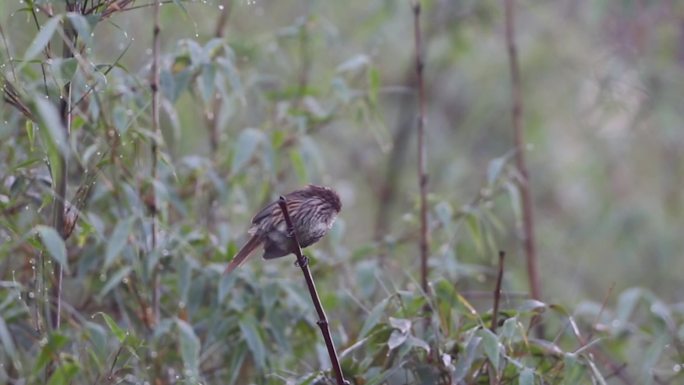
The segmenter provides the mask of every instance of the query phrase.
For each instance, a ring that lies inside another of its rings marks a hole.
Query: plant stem
[[[501,292],[502,279],[504,272],[504,267],[505,251],[499,251],[498,273],[497,278],[496,285],[494,293],[494,302],[492,314],[492,318],[490,328],[491,332],[495,332],[498,325],[498,315]]]
[[[60,152],[58,164],[52,165],[57,171],[52,174],[58,177],[53,186],[55,195],[52,210],[52,225],[57,232],[66,241],[65,214],[65,202],[67,183],[67,157],[65,153]],[[55,281],[51,288],[51,293],[50,320],[53,330],[60,328],[61,318],[61,304],[63,273],[62,265],[56,262],[53,267],[53,273],[55,277]],[[70,106],[71,96],[71,82],[64,85],[60,101],[60,116],[65,135],[64,135],[67,144],[69,140],[71,118]],[[65,40],[62,47],[62,58],[67,59],[71,58],[75,55],[69,45],[76,46],[77,33],[68,21],[65,21],[64,28],[64,34]],[[76,4],[66,1],[66,12],[72,12],[77,10]],[[54,309],[51,305],[54,304]]]
[[[152,73],[152,77],[150,85],[152,94],[152,131],[155,133],[151,143],[151,153],[152,157],[151,176],[152,183],[151,192],[152,211],[151,236],[151,250],[154,251],[157,245],[156,233],[157,209],[155,182],[157,178],[158,148],[158,141],[161,136],[159,124],[160,117],[159,108],[159,73],[160,39],[160,3],[155,1],[153,7],[153,24]],[[160,312],[160,279],[157,265],[154,265],[152,275],[152,312],[154,325],[159,322]]]
[[[523,105],[521,80],[517,48],[515,41],[514,8],[514,0],[504,0],[505,10],[505,37],[511,78],[512,96],[512,122],[516,152],[516,165],[521,177],[518,183],[521,194],[523,229],[522,234],[526,258],[529,284],[532,298],[541,300],[541,291],[538,268],[538,263],[535,242],[535,232],[529,173],[525,160],[525,139],[522,125]]]
[[[288,229],[288,233],[292,236],[294,243],[294,252],[297,258],[297,263],[301,269],[306,281],[307,286],[319,319],[317,323],[321,330],[328,352],[336,379],[338,385],[345,385],[346,381],[344,379],[335,348],[332,339],[327,318],[321,303],[310,271],[308,265],[307,259],[303,256],[296,232],[288,211],[286,198],[281,195],[278,203],[282,211]]]
[[[425,127],[425,91],[423,75],[424,63],[422,57],[423,50],[421,36],[420,20],[421,6],[420,0],[413,3],[414,25],[415,59],[415,69],[417,78],[418,98],[418,102],[419,106],[418,111],[417,128],[418,146],[418,172],[420,203],[420,242],[421,280],[422,290],[428,294],[428,283],[429,231],[427,221],[427,189],[428,177],[426,168]]]

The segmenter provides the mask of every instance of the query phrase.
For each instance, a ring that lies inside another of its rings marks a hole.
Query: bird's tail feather
[[[245,245],[241,248],[228,265],[223,274],[229,274],[243,263],[244,263],[251,254],[263,241],[256,235],[251,237]]]

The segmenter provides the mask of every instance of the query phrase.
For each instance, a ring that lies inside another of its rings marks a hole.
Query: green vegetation
[[[267,261],[254,258],[229,276],[221,272],[244,241],[252,214],[279,195],[310,182],[334,187],[344,200],[340,219],[324,240],[306,251],[346,379],[352,384],[640,384],[681,384],[684,380],[684,306],[682,300],[684,205],[684,109],[684,3],[673,1],[514,1],[522,109],[541,286],[541,300],[530,299],[522,232],[521,177],[516,165],[509,60],[505,38],[504,0],[424,1],[422,18],[428,187],[429,291],[422,290],[420,271],[420,201],[416,144],[417,98],[411,1],[268,1],[264,0],[166,1],[159,6],[159,54],[153,38],[155,7],[141,0],[9,0],[0,2],[0,81],[3,86],[0,128],[0,384],[333,384],[329,360],[310,297],[293,257]],[[500,250],[507,252],[498,312],[493,311]],[[158,67],[159,87],[151,87]]]

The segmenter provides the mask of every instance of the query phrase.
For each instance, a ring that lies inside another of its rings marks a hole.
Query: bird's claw
[[[295,266],[300,267],[302,267],[307,266],[309,261],[307,257],[303,255],[301,259],[301,264],[299,259],[295,261]]]

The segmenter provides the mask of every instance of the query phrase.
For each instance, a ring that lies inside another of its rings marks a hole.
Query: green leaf
[[[77,59],[73,58],[69,58],[67,59],[54,60],[57,71],[55,71],[59,76],[60,86],[63,86],[71,81],[76,73],[78,67],[78,63]]]
[[[389,349],[392,350],[400,346],[407,340],[408,334],[403,332],[399,330],[393,330],[393,331],[388,340],[387,343]]]
[[[410,335],[407,340],[406,344],[410,346],[419,348],[424,349],[426,353],[430,353],[430,348],[428,343],[422,339],[418,338],[414,336]]]
[[[518,381],[518,385],[535,385],[534,381],[535,377],[534,372],[532,369],[525,367],[519,373]]]
[[[219,282],[218,293],[218,301],[223,302],[227,295],[230,291],[234,285],[236,281],[236,274],[222,274]]]
[[[396,329],[399,329],[400,332],[405,334],[409,332],[411,328],[412,324],[411,320],[407,319],[399,318],[389,317],[389,322],[392,327]]]
[[[500,344],[497,335],[496,335],[488,329],[480,329],[477,334],[478,336],[482,337],[483,343],[483,347],[486,355],[495,370],[498,372],[499,368],[500,360]]]
[[[620,323],[620,325],[625,325],[632,315],[636,308],[640,299],[642,298],[643,290],[640,288],[630,288],[621,293],[618,299],[616,307],[616,318]]]
[[[49,146],[54,146],[59,152],[59,154],[65,155],[68,150],[68,144],[66,138],[65,130],[62,124],[62,120],[55,106],[48,100],[43,97],[36,97],[34,100],[39,115],[41,119],[41,126],[39,131],[41,135],[41,139],[45,142],[44,145]],[[57,164],[57,162],[50,158],[51,163]],[[57,180],[57,176],[52,175],[54,179]]]
[[[516,310],[522,313],[526,313],[530,312],[539,313],[543,312],[547,306],[544,302],[532,299],[522,301],[524,302],[518,306]]]
[[[369,98],[371,105],[375,108],[378,102],[378,98],[381,82],[379,71],[376,67],[371,67],[368,72],[369,90]]]
[[[70,358],[66,361],[63,356],[59,363],[56,367],[54,371],[47,383],[47,385],[66,385],[71,384],[71,381],[74,377],[80,371],[80,367],[76,361],[71,356],[67,356]]]
[[[117,323],[107,314],[102,312],[99,312],[94,315],[101,315],[109,328],[115,336],[119,341],[121,343],[123,343],[127,337],[128,332],[119,327]]]
[[[2,345],[14,364],[19,364],[19,359],[15,345],[11,334],[4,319],[0,315],[0,341]]]
[[[454,372],[455,382],[458,383],[463,380],[470,370],[472,366],[475,359],[478,348],[483,338],[472,334],[471,335],[467,342],[463,356],[461,357],[456,366]]]
[[[206,103],[212,100],[214,96],[215,89],[216,69],[214,65],[208,64],[204,64],[202,67],[200,88],[202,99]]]
[[[52,258],[60,264],[67,273],[69,272],[66,247],[62,238],[53,227],[39,225],[34,229],[38,233],[43,244]]]
[[[573,385],[582,383],[581,380],[584,376],[585,370],[584,366],[580,363],[576,355],[572,354],[566,354],[564,357],[564,363],[563,380],[562,385]]]
[[[252,315],[245,315],[239,321],[239,327],[251,352],[256,366],[260,369],[265,368],[265,348],[261,337],[256,327],[258,322]]]
[[[69,338],[61,334],[52,332],[47,338],[47,342],[43,345],[35,364],[34,369],[34,374],[36,374],[44,368],[46,364],[51,361],[54,356],[58,355],[61,348],[69,342]]]
[[[106,246],[104,268],[108,268],[123,249],[127,242],[128,237],[135,219],[135,217],[129,217],[129,218],[119,221],[115,227]]]
[[[35,127],[33,123],[33,121],[27,119],[25,123],[25,128],[28,140],[29,140],[29,148],[30,152],[34,152],[35,136]],[[16,166],[15,169],[17,168]]]
[[[384,315],[384,311],[391,297],[387,297],[377,304],[371,311],[365,319],[364,323],[359,334],[360,337],[365,337],[368,332],[379,322],[381,317]]]
[[[47,46],[54,34],[62,19],[62,15],[58,15],[53,17],[44,24],[42,25],[40,30],[36,36],[27,49],[24,56],[24,62],[30,61],[42,51]]]
[[[264,136],[262,132],[254,128],[246,128],[241,132],[235,145],[235,155],[231,167],[231,173],[234,174],[244,166],[252,157],[259,143],[264,140]]]
[[[133,267],[130,266],[125,266],[119,270],[111,276],[107,282],[102,288],[98,294],[98,297],[101,299],[110,291],[120,283],[124,278],[128,276]]]
[[[92,39],[91,33],[92,29],[95,25],[99,19],[99,17],[93,18],[87,18],[80,14],[75,12],[70,12],[66,14],[69,21],[77,33],[79,40],[86,45],[88,45]]]
[[[179,331],[179,339],[181,355],[183,360],[185,369],[189,374],[191,376],[196,378],[199,377],[199,355],[201,346],[201,342],[190,325],[186,322],[178,318],[176,321]]]
[[[487,181],[489,185],[493,185],[499,177],[507,161],[508,157],[499,157],[491,160],[488,165],[487,170]]]

